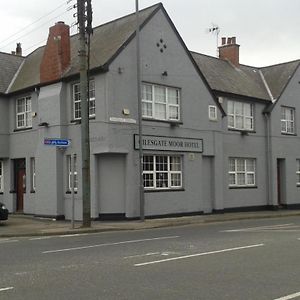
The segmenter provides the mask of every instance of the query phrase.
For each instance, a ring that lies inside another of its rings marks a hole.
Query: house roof
[[[91,45],[90,70],[101,67],[109,64],[126,45],[135,34],[136,26],[136,18],[135,13],[123,17],[94,28],[93,34],[91,37]],[[41,84],[40,83],[40,65],[44,52],[45,46],[44,46],[37,49],[26,57],[26,59],[19,72],[17,77],[11,86],[9,90],[10,93],[18,91]],[[79,38],[78,34],[71,36],[71,60],[70,67],[65,72],[62,77],[65,78],[79,73],[78,65],[78,58]],[[141,26],[145,24],[157,10],[161,8],[162,4],[157,4],[140,11],[139,17]]]
[[[12,80],[23,61],[24,57],[14,55],[6,53],[0,52],[0,65],[1,63],[0,72],[0,94],[2,93],[4,94],[9,86]]]
[[[254,98],[269,102],[275,99],[278,99],[299,65],[300,64],[300,60],[285,63],[277,65],[259,68],[243,65],[235,66],[228,61],[221,59],[201,54],[195,52],[191,52],[194,59],[206,78],[212,90],[219,92]],[[271,91],[272,97],[270,94]]]
[[[300,64],[300,60],[295,60],[297,61],[293,61],[285,63],[275,65],[261,68],[261,71],[271,91],[272,95],[274,99],[278,99],[280,97],[286,86],[292,77],[296,70]]]

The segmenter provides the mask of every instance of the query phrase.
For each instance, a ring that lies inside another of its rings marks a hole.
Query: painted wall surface
[[[224,118],[223,156],[223,171],[224,169],[223,178],[224,188],[223,192],[224,196],[224,208],[250,207],[253,206],[267,206],[267,177],[266,166],[267,162],[266,157],[265,119],[264,121],[263,111],[266,105],[259,102],[252,102],[254,105],[254,132],[249,132],[248,134],[244,134],[240,131],[235,131],[228,129],[227,118]],[[252,158],[256,159],[256,187],[241,188],[229,187],[229,157],[236,158]],[[227,107],[228,99],[224,98],[224,107],[227,112]],[[240,99],[234,99],[238,101]]]
[[[299,103],[300,83],[300,69],[298,68],[281,96],[277,102],[271,114],[271,124],[272,146],[272,180],[274,184],[272,188],[273,200],[273,205],[278,205],[278,191],[277,160],[282,159],[286,170],[285,174],[282,174],[281,179],[281,184],[285,191],[282,200],[283,204],[300,204],[300,188],[296,183],[296,160],[300,158],[300,141],[299,137],[300,131],[300,110]],[[289,135],[281,133],[281,112],[282,106],[295,108],[295,134]]]

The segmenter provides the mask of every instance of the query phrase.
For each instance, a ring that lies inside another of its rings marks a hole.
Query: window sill
[[[256,186],[229,186],[229,189],[255,189],[259,187],[255,185]]]
[[[182,125],[183,123],[182,121],[178,120],[179,121],[173,120],[165,120],[150,118],[143,117],[143,121],[157,122],[170,124],[171,126],[175,126]]]
[[[25,128],[18,128],[13,131],[14,132],[26,131],[34,129],[31,127],[27,127]]]
[[[176,189],[176,188],[169,189],[165,188],[166,189],[144,189],[145,194],[146,193],[150,193],[154,192],[152,193],[163,192],[181,192],[186,190],[184,188],[180,188]]]
[[[256,133],[256,131],[252,130],[239,129],[233,128],[228,128],[228,131],[239,132],[240,132],[241,135],[248,135],[250,133]]]
[[[70,123],[77,124],[81,124],[81,119],[72,119],[70,122]],[[89,117],[89,120],[95,120],[96,118],[94,115],[93,117]]]
[[[289,136],[297,136],[297,134],[295,133],[293,133],[281,132],[282,135]]]

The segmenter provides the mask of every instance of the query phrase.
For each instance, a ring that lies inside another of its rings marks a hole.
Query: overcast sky
[[[206,31],[213,25],[220,26],[219,44],[222,36],[228,37],[235,36],[240,47],[240,63],[255,66],[264,66],[293,60],[300,59],[300,0],[161,0],[164,6],[189,49],[215,57],[217,41],[216,36]],[[18,0],[0,0],[1,7],[0,18],[0,51],[9,53],[16,48],[16,42],[22,42],[23,54],[28,54],[41,45],[45,44],[48,33],[48,28],[58,21],[64,21],[70,25],[76,21],[73,15],[77,9],[66,10],[75,4],[77,0],[28,0],[24,1]],[[93,27],[135,11],[135,0],[92,0],[94,14]],[[141,9],[159,2],[154,0],[139,0]],[[71,33],[77,33],[77,28],[73,25]]]

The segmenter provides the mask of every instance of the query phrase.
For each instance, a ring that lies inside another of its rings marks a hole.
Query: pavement
[[[300,210],[285,210],[269,211],[247,212],[241,212],[217,214],[200,215],[194,216],[170,218],[166,218],[146,219],[143,223],[139,220],[114,221],[93,221],[90,228],[81,228],[81,222],[75,222],[73,229],[70,221],[57,221],[53,219],[41,218],[29,215],[10,214],[8,220],[0,222],[0,238],[14,237],[37,236],[62,235],[86,233],[90,233],[110,231],[133,230],[142,230],[147,229],[189,225],[231,221],[253,219],[276,218],[292,216],[300,216]]]

